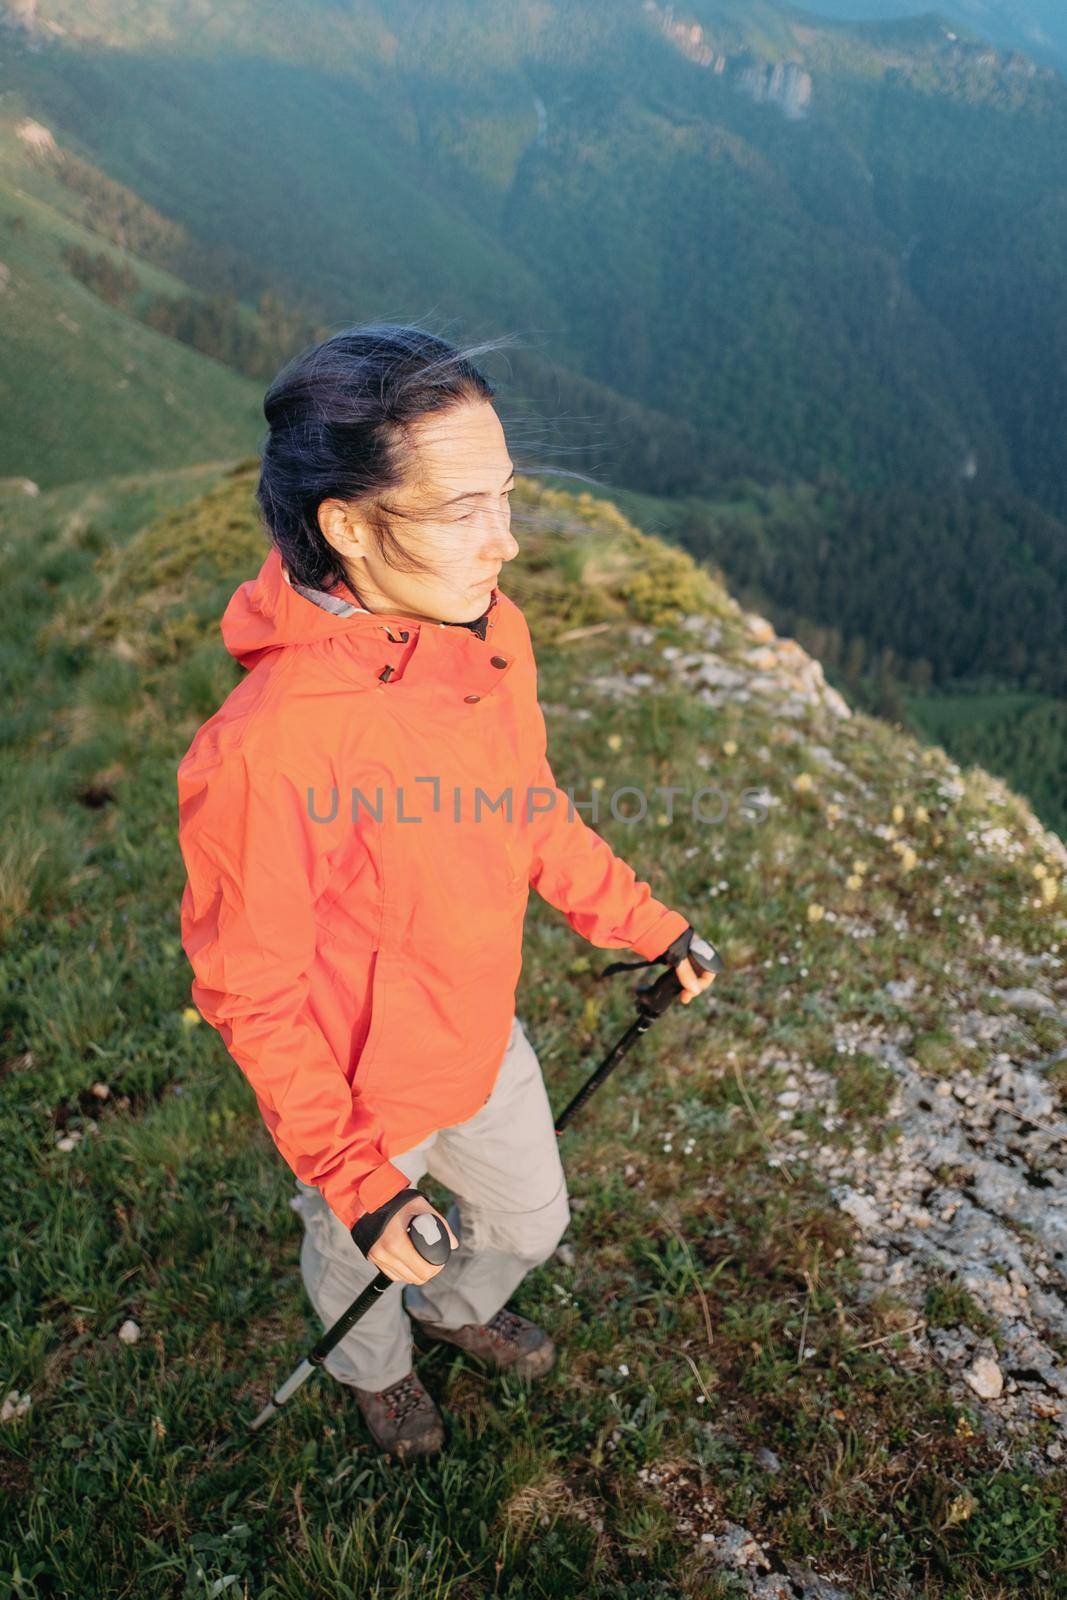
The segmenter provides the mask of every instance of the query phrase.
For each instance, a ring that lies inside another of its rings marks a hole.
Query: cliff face
[[[743,67],[738,74],[738,83],[758,102],[766,101],[778,105],[788,117],[795,118],[804,116],[812,100],[812,76],[796,62],[777,62],[772,64],[766,64]]]
[[[659,7],[656,0],[645,0],[644,9],[661,27],[665,35],[686,58],[735,84],[757,101],[775,104],[789,117],[796,118],[805,115],[811,102],[813,87],[811,74],[800,61],[792,60],[765,61],[755,58],[747,45],[731,48],[720,43],[700,23],[676,18],[674,6]]]
[[[1000,97],[1035,79],[1055,83],[1056,68],[1040,65],[1016,50],[991,48],[978,34],[955,31],[936,15],[864,23],[822,21],[810,11],[799,21],[789,6],[753,5],[748,15],[724,6],[720,15],[700,23],[685,8],[644,0],[644,11],[681,55],[761,102],[776,106],[790,119],[804,118],[811,109],[818,73],[853,72],[859,77],[904,80],[923,93],[936,82],[958,85],[966,78],[971,98]]]

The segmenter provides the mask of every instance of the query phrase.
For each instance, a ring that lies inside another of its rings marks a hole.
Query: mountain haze
[[[935,7],[917,0],[811,0],[806,9],[822,18],[832,18],[844,21],[896,19],[933,13],[944,19],[949,26],[982,36],[999,45],[1017,50],[1036,61],[1056,67],[1062,72],[1067,66],[1067,13],[1060,0],[942,0]]]

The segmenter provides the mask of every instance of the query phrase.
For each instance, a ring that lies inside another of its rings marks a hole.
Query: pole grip
[[[677,976],[675,969],[671,966],[654,980],[638,983],[635,988],[635,998],[639,1013],[650,1020],[661,1016],[683,991],[683,986]]]
[[[445,1264],[450,1257],[452,1249],[451,1242],[447,1231],[433,1213],[421,1213],[413,1217],[406,1230],[410,1241],[418,1253],[429,1263],[435,1265]]]

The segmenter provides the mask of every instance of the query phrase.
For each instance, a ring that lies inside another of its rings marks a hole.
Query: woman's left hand
[[[684,990],[680,998],[682,1004],[687,1004],[697,997],[714,982],[717,975],[714,971],[698,971],[687,957],[675,967],[675,973]]]

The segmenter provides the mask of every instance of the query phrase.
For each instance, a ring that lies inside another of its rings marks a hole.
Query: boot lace
[[[513,1345],[524,1325],[523,1320],[505,1307],[493,1315],[485,1325],[486,1329],[492,1336],[505,1345]]]
[[[383,1396],[387,1402],[387,1412],[391,1419],[399,1422],[418,1407],[422,1400],[422,1387],[413,1371],[384,1391]]]

